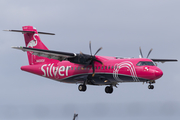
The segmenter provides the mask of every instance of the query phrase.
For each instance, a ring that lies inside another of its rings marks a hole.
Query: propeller
[[[143,58],[143,56],[142,51],[140,46],[139,48],[140,52],[140,56],[138,57]],[[151,50],[149,51],[146,58],[148,58],[153,49],[149,49]]]
[[[101,61],[97,60],[95,56],[102,48],[102,47],[99,48],[94,55],[92,55],[91,42],[90,40],[89,45],[89,47],[91,56],[86,60],[86,65],[83,67],[86,67],[90,65],[92,65],[93,72],[92,76],[96,75],[95,74],[95,70],[94,63],[95,61],[101,63],[99,64],[103,64]]]

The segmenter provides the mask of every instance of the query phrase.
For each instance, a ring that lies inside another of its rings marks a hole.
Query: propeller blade
[[[101,46],[94,55],[95,56],[102,48]]]
[[[102,62],[96,59],[93,60],[97,62],[98,62],[102,64],[104,64]]]
[[[85,58],[84,54],[80,51],[80,55],[79,53],[80,57],[81,57]]]
[[[139,47],[140,52],[142,59],[143,57],[143,56],[142,52],[141,47]]]
[[[91,44],[91,40],[89,43],[89,47],[91,56],[92,56]]]
[[[84,54],[81,52],[80,50],[80,54]]]
[[[148,58],[150,54],[153,49],[151,49],[148,54],[147,57]]]
[[[95,73],[94,61],[93,63],[92,61],[92,66],[93,72],[92,77],[94,77]]]
[[[85,66],[83,67],[85,68],[90,65],[90,64],[92,60],[89,60]]]

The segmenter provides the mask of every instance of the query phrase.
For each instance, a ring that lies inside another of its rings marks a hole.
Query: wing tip
[[[16,46],[11,46],[11,48],[15,49],[19,47]]]
[[[5,31],[11,31],[9,30],[2,30]]]

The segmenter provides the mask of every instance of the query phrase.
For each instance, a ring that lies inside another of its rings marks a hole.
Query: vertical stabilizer
[[[48,50],[48,48],[44,45],[40,39],[40,38],[36,29],[37,28],[35,28],[32,26],[23,26],[22,28],[24,32],[23,31],[25,42],[26,47],[33,48]],[[37,55],[33,55],[32,52],[27,51],[29,52],[27,52],[29,63],[30,65],[39,64],[39,63],[48,62],[49,59],[44,57],[38,57]],[[28,32],[25,32],[26,31]]]

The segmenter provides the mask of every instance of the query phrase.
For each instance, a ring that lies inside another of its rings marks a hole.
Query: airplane
[[[25,66],[21,66],[21,70],[61,82],[68,83],[79,84],[78,90],[83,92],[87,90],[87,85],[106,86],[104,91],[110,95],[113,91],[113,87],[117,87],[118,83],[129,82],[138,82],[149,83],[148,88],[150,89],[154,89],[154,86],[151,84],[154,84],[156,80],[162,77],[163,73],[161,69],[157,67],[156,62],[160,62],[165,63],[163,62],[178,61],[175,59],[148,59],[148,58],[152,50],[152,48],[149,52],[146,58],[144,58],[140,47],[140,54],[139,58],[123,58],[119,57],[101,56],[96,55],[102,48],[102,47],[97,50],[95,54],[92,54],[91,45],[91,41],[89,44],[90,54],[78,53],[63,52],[59,51],[49,50],[43,43],[40,39],[39,34],[56,35],[53,33],[39,32],[32,26],[23,26],[21,30],[5,30],[7,31],[16,32],[20,32],[24,34],[25,43],[25,47],[22,46],[18,47],[11,47],[15,49],[21,50],[27,53],[29,64]]]

